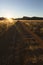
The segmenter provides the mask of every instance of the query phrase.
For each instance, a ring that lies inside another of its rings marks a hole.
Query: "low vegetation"
[[[38,43],[34,37],[34,35],[33,37],[31,33],[30,35],[30,31],[29,34],[27,30],[26,32],[26,27],[28,27],[28,31],[29,29],[31,31],[39,37],[40,37],[41,40],[43,40],[43,20],[33,20],[35,21],[31,20],[21,20],[23,21],[19,20],[21,21],[13,20],[6,20],[8,21],[4,20],[0,20],[0,65],[43,65],[43,48],[41,48],[39,43]],[[25,25],[26,23],[25,28],[24,30],[23,24],[25,23]]]

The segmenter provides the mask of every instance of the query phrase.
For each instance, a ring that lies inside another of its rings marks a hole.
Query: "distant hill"
[[[0,16],[0,20],[5,20],[7,18],[1,17]]]
[[[32,17],[23,16],[22,18],[14,18],[16,19],[12,18],[10,19],[14,20],[43,20],[43,17],[34,17],[36,16]],[[8,18],[0,17],[0,20],[4,20]]]
[[[21,18],[17,18],[14,20],[43,20],[43,17],[30,17],[24,16]]]

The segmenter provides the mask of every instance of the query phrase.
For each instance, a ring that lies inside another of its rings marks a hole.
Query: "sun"
[[[9,23],[13,23],[13,18],[12,20],[13,16],[14,15],[10,12],[12,11],[5,11],[4,16],[6,18],[6,22]]]
[[[6,11],[8,12],[5,12],[4,16],[9,19],[10,18],[12,18],[12,13],[10,11]]]
[[[7,19],[11,18],[11,14],[6,14],[6,18],[9,18]]]

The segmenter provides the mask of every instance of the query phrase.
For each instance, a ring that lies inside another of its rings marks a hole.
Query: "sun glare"
[[[12,23],[14,21],[10,18],[7,18],[10,23]]]
[[[5,17],[6,19],[7,17],[7,22],[9,23],[13,23],[12,16],[11,12],[7,11],[7,14],[6,11],[4,15]]]

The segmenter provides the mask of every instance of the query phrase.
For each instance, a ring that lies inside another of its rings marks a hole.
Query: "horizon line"
[[[43,16],[24,16],[16,17],[12,17],[0,16],[0,18],[19,18],[28,17],[32,18],[33,17],[38,17],[41,18],[39,17],[43,18]]]

